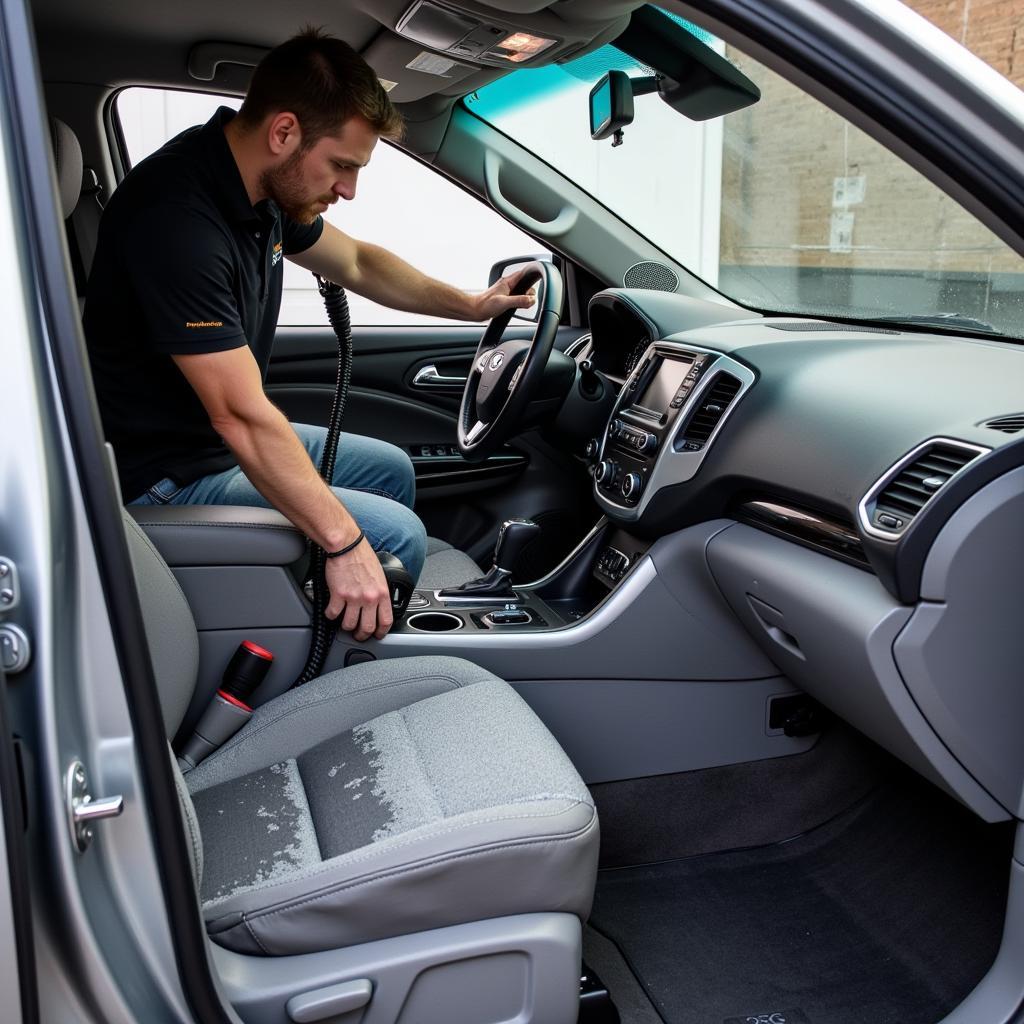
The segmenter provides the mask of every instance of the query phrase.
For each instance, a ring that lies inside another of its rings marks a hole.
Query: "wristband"
[[[342,556],[354,550],[365,538],[364,530],[360,530],[359,534],[355,540],[348,545],[334,552],[325,552],[325,556],[330,559]]]

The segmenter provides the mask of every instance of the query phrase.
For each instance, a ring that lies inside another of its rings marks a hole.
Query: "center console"
[[[725,355],[667,341],[657,341],[650,346],[624,384],[603,436],[596,444],[597,460],[594,472],[595,496],[601,508],[619,520],[632,521],[638,520],[651,497],[662,487],[690,479],[697,471],[706,452],[734,404],[755,379],[751,370]]]
[[[649,544],[612,527],[603,518],[572,553],[545,578],[521,585],[513,585],[507,595],[484,597],[471,591],[461,594],[456,590],[415,590],[401,619],[392,630],[392,634],[413,634],[490,635],[531,633],[563,629],[588,616],[615,590],[648,549]]]

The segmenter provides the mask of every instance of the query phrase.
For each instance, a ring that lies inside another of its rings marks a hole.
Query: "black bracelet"
[[[330,559],[342,556],[354,550],[365,538],[364,530],[360,530],[359,534],[355,540],[348,545],[334,552],[325,552],[325,556]]]

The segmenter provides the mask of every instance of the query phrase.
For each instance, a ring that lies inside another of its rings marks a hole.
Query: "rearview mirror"
[[[634,120],[634,96],[656,93],[675,110],[691,120],[704,121],[743,109],[761,99],[758,86],[722,56],[665,14],[647,5],[633,12],[629,26],[615,41],[616,47],[639,63],[655,71],[655,75],[632,78],[620,70],[611,70],[602,77],[590,92],[590,127],[592,138],[598,141],[612,136],[614,147],[622,143],[622,129]]]
[[[589,94],[591,135],[594,140],[601,140],[613,135],[632,122],[634,116],[633,89],[628,74],[619,70],[610,70],[598,81]]]

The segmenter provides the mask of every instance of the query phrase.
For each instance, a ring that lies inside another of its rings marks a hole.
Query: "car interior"
[[[280,513],[255,508],[124,505],[123,520],[182,811],[182,828],[212,968],[224,1000],[248,1022],[614,1022],[626,1024],[975,1024],[1006,1019],[1018,995],[1024,895],[1013,830],[1022,813],[1019,595],[1024,507],[1024,265],[1007,245],[977,309],[966,271],[936,287],[945,306],[928,308],[914,289],[929,277],[876,272],[907,304],[883,321],[864,299],[821,299],[833,277],[801,278],[803,305],[756,264],[714,281],[530,139],[560,132],[524,109],[523,69],[591,68],[576,86],[591,93],[591,117],[575,106],[585,147],[638,160],[644,110],[695,124],[750,117],[782,87],[677,13],[626,0],[332,0],[105,4],[34,0],[31,7],[52,143],[55,193],[65,222],[68,287],[82,300],[102,207],[131,166],[116,108],[120,91],[141,86],[239,98],[259,57],[307,23],[325,26],[366,57],[407,121],[402,151],[533,238],[537,247],[480,270],[480,283],[522,263],[541,294],[530,315],[484,325],[355,326],[346,429],[396,443],[413,459],[419,512],[431,536],[427,565],[383,641],[337,635],[316,678],[293,687],[310,647],[309,543]],[[327,424],[335,392],[337,339],[327,325],[280,326],[266,391],[293,421]],[[187,753],[241,645],[262,665],[251,707],[202,761]],[[742,290],[771,281],[776,301]],[[611,45],[634,82],[606,60]],[[656,187],[631,176],[628,191]]]

